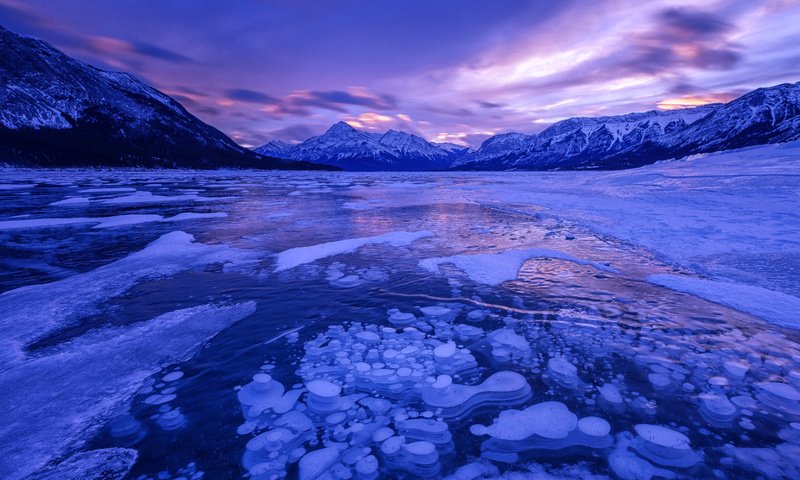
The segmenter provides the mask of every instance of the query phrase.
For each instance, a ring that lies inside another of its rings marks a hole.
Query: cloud
[[[265,104],[271,104],[278,103],[278,100],[264,93],[247,89],[228,89],[225,93],[228,98],[234,100],[242,102]]]
[[[160,60],[175,63],[182,63],[193,62],[193,59],[185,55],[151,44],[140,42],[131,42],[132,51],[138,54]]]
[[[299,142],[304,140],[310,137],[321,133],[323,129],[321,128],[314,128],[305,124],[294,124],[275,130],[268,132],[268,138],[273,139],[279,139],[284,141]]]
[[[393,96],[385,94],[375,94],[363,88],[354,88],[349,91],[334,90],[330,91],[297,91],[291,94],[287,100],[295,105],[320,108],[340,112],[347,112],[347,106],[360,106],[372,109],[381,110],[388,110],[396,107],[396,100]]]
[[[658,109],[663,110],[671,110],[683,108],[689,108],[714,103],[726,103],[738,97],[745,92],[742,91],[730,92],[710,93],[702,95],[688,95],[663,99],[657,105]]]

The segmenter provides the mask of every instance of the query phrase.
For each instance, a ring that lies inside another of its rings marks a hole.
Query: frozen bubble
[[[451,312],[451,309],[445,307],[439,306],[429,306],[420,308],[420,311],[427,316],[433,316],[433,317],[446,315]]]
[[[547,366],[547,371],[551,379],[560,385],[567,388],[576,388],[580,382],[577,373],[577,368],[563,357],[554,357],[549,360]]]
[[[414,314],[401,312],[397,312],[393,313],[389,316],[389,321],[393,324],[400,326],[411,325],[416,321],[416,317]]]
[[[708,379],[707,381],[710,385],[717,386],[727,386],[729,383],[728,379],[724,377],[719,376],[715,376]]]
[[[179,379],[183,377],[184,373],[181,371],[175,371],[167,374],[163,377],[163,381],[166,382],[171,382]]]
[[[743,378],[749,369],[749,366],[743,363],[734,361],[726,361],[723,366],[726,372],[731,376],[735,378]]]
[[[710,424],[719,427],[724,427],[729,425],[736,416],[737,410],[734,404],[723,394],[714,395],[708,394],[704,394],[701,398],[700,412],[702,417]]]
[[[381,339],[379,335],[373,332],[369,331],[364,331],[356,334],[356,339],[361,342],[367,344],[375,344],[379,343]]]
[[[456,352],[456,346],[455,342],[450,341],[446,343],[436,347],[434,350],[434,355],[438,358],[448,358],[453,356]]]
[[[337,463],[339,456],[339,450],[334,447],[328,447],[312,451],[305,454],[299,461],[299,480],[315,480],[321,478],[324,473]]]
[[[800,401],[800,392],[788,384],[777,382],[758,382],[756,385],[765,391],[777,397],[787,400],[796,401]]]
[[[351,288],[359,285],[362,283],[362,279],[357,275],[347,275],[330,281],[330,285],[341,288]]]
[[[504,440],[524,440],[533,435],[537,435],[549,439],[557,439],[564,438],[577,427],[577,416],[568,409],[563,403],[550,401],[537,404],[520,411],[512,409],[502,411],[493,424],[484,428],[484,432],[492,437]]]
[[[610,433],[610,424],[602,418],[591,416],[582,418],[578,422],[578,429],[585,434],[592,436],[604,436]]]
[[[670,376],[665,374],[659,373],[652,373],[647,376],[649,381],[653,386],[654,388],[659,389],[663,389],[669,386],[671,382]]]
[[[687,451],[691,449],[690,441],[686,436],[679,432],[659,425],[645,424],[639,424],[634,427],[637,434],[645,441],[655,446],[673,450]]]
[[[329,398],[338,396],[341,392],[341,387],[325,380],[314,380],[306,384],[306,387],[311,393],[320,397]]]
[[[663,426],[648,424],[639,424],[635,426],[638,437],[631,443],[638,454],[655,463],[664,466],[687,468],[696,464],[702,460],[702,456],[692,450],[689,439],[684,434]]]
[[[795,415],[800,415],[800,393],[793,387],[787,384],[779,382],[760,382],[755,385],[761,390],[755,397],[764,404],[787,413]]]
[[[440,410],[440,415],[448,419],[463,418],[473,410],[485,405],[498,405],[509,406],[522,403],[528,400],[532,393],[529,385],[523,376],[515,372],[504,371],[493,374],[480,384],[476,386],[453,384],[450,375],[441,375],[429,386],[422,389],[422,399],[430,408]]]
[[[355,466],[355,470],[360,480],[369,480],[377,478],[379,465],[377,458],[373,455],[368,455],[357,462]]]

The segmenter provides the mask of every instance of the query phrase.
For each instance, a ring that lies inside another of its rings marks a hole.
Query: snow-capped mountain
[[[800,138],[800,82],[754,90],[726,104],[713,104],[687,109],[664,111],[653,111],[616,116],[588,118],[572,118],[556,123],[539,133],[530,135],[515,133],[504,134],[489,138],[476,151],[461,158],[454,166],[461,169],[495,170],[516,169],[546,170],[551,169],[600,168],[626,168],[644,165],[665,159],[747,146],[791,141]]]
[[[335,166],[346,170],[369,171],[390,170],[394,171],[435,170],[443,170],[448,168],[461,156],[467,152],[468,148],[450,144],[440,144],[429,142],[422,138],[409,133],[392,130],[382,133],[361,132],[344,122],[338,122],[330,127],[324,134],[312,137],[301,143],[293,145],[277,141],[273,141],[255,149],[256,152],[286,159],[311,161],[316,163]]]
[[[614,116],[572,118],[555,123],[540,133],[528,135],[519,133],[504,134],[489,138],[473,154],[465,156],[457,166],[461,168],[492,169],[553,169],[597,167],[643,145],[680,131],[719,108],[720,103],[693,108],[665,111],[652,111]]]
[[[34,38],[18,35],[0,27],[0,157],[0,164],[31,166],[130,166],[208,168],[232,167],[269,168],[294,168],[310,166],[261,156],[238,145],[221,132],[197,119],[173,99],[145,84],[129,74],[104,71],[69,57],[45,42]]]
[[[783,143],[800,138],[800,82],[793,84],[783,84],[767,88],[759,88],[736,99],[715,110],[709,115],[665,139],[662,143],[669,151],[695,153],[725,150],[761,144]]]

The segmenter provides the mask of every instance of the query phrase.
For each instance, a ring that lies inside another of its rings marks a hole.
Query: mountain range
[[[152,167],[165,168],[286,168],[295,169],[326,168],[306,162],[299,163],[260,155],[237,144],[220,131],[196,118],[175,100],[142,82],[130,74],[105,71],[71,58],[47,43],[31,37],[17,35],[0,26],[0,164],[59,167],[70,166]]]
[[[336,166],[348,170],[501,170],[618,169],[635,167],[670,158],[755,145],[786,142],[800,138],[800,82],[754,90],[726,104],[709,104],[693,108],[636,113],[614,116],[572,118],[555,123],[537,134],[507,133],[488,138],[475,150],[451,144],[437,144],[408,133],[391,130],[383,134],[360,131],[343,122],[336,123],[322,135],[310,138],[298,144],[274,141],[257,148],[257,152],[281,158],[309,161]]]
[[[0,164],[61,167],[84,166],[183,168],[233,168],[338,169],[363,171],[608,169],[630,168],[669,158],[762,144],[786,142],[800,138],[800,82],[756,89],[730,102],[676,110],[643,112],[614,116],[572,118],[560,121],[537,133],[505,133],[488,138],[476,149],[448,143],[432,143],[414,134],[393,130],[382,133],[360,131],[341,121],[333,125],[325,133],[296,144],[273,141],[249,151],[218,130],[194,117],[178,102],[127,73],[104,71],[74,59],[41,40],[0,29]]]
[[[332,126],[322,135],[312,137],[301,143],[294,145],[278,141],[270,142],[254,150],[259,153],[276,157],[297,160],[313,159],[317,163],[331,165],[347,170],[369,171],[392,170],[445,170],[451,166],[468,152],[469,148],[447,143],[433,143],[413,134],[392,130],[382,133],[371,133],[357,130],[345,122],[338,122]]]

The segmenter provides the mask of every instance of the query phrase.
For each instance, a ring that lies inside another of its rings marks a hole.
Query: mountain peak
[[[343,121],[340,121],[333,124],[326,132],[326,134],[335,134],[346,133],[357,132],[357,130],[349,124]]]

